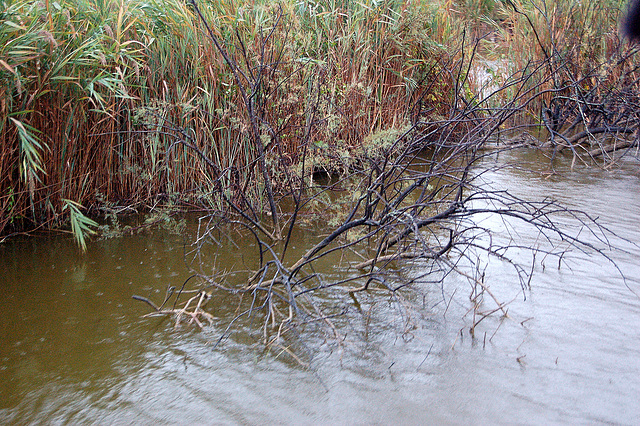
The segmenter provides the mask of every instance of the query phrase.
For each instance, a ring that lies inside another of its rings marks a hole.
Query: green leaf
[[[63,199],[64,204],[63,211],[69,209],[72,232],[77,243],[84,253],[86,250],[86,243],[85,239],[87,235],[95,234],[97,232],[92,228],[96,228],[100,225],[80,212],[83,207],[80,203],[67,199]]]
[[[36,134],[41,132],[37,129],[12,117],[9,117],[10,121],[17,127],[21,151],[24,156],[23,161],[25,168],[24,172],[26,177],[27,168],[35,172],[40,172],[46,174],[46,172],[43,167],[40,152],[43,148],[43,146]]]

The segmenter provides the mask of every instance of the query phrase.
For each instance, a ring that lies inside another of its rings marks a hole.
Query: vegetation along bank
[[[637,148],[638,98],[637,48],[619,36],[618,23],[627,6],[621,1],[576,2],[567,0],[505,1],[354,1],[338,0],[317,1],[99,0],[0,0],[0,238],[38,230],[71,229],[81,247],[105,216],[134,211],[200,209],[232,213],[273,239],[283,239],[291,213],[323,211],[314,176],[352,177],[357,173],[375,181],[394,158],[411,162],[419,152],[435,154],[424,188],[450,173],[453,163],[461,180],[481,149],[533,145],[548,152],[551,160],[558,155],[571,155],[576,164],[609,164],[617,153]],[[409,181],[393,182],[385,190],[407,191]],[[366,192],[350,179],[354,203]],[[457,195],[443,190],[434,198],[440,201]]]

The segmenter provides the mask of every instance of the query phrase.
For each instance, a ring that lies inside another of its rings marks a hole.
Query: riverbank
[[[0,234],[4,237],[18,232],[71,227],[81,247],[96,223],[87,218],[127,209],[148,210],[161,205],[256,214],[267,221],[268,232],[277,238],[282,231],[277,200],[310,185],[313,172],[324,171],[345,175],[366,167],[412,143],[424,148],[472,137],[479,145],[516,126],[549,131],[551,147],[572,150],[580,162],[589,158],[577,146],[587,141],[592,152],[601,142],[593,134],[620,140],[635,131],[632,94],[636,84],[633,52],[616,37],[621,2],[581,5],[554,0],[541,9],[528,4],[442,2],[359,2],[277,3],[106,1],[89,1],[2,2],[0,69]],[[495,58],[507,58],[508,70],[485,69],[492,76],[491,84],[476,71]],[[581,131],[583,139],[570,139]]]

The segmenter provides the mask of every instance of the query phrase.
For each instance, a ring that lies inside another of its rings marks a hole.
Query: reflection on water
[[[202,331],[185,327],[176,331],[167,320],[141,318],[147,307],[131,299],[133,293],[160,300],[167,285],[179,286],[190,275],[183,261],[183,238],[162,231],[90,243],[88,253],[80,256],[70,240],[58,237],[11,241],[0,246],[1,291],[0,308],[0,422],[5,423],[313,423],[493,424],[590,423],[605,422],[634,424],[640,416],[640,362],[637,357],[640,338],[640,302],[626,286],[640,294],[640,264],[637,247],[628,241],[640,242],[640,174],[637,161],[627,160],[619,170],[555,168],[560,174],[549,178],[543,165],[539,173],[506,168],[482,176],[487,183],[534,199],[549,196],[599,217],[602,224],[628,239],[610,241],[623,250],[607,252],[627,276],[626,285],[612,264],[601,257],[573,251],[567,256],[567,267],[557,270],[557,262],[543,259],[525,301],[509,266],[493,261],[486,272],[493,291],[504,300],[512,300],[508,318],[493,317],[479,324],[474,339],[470,336],[469,283],[451,276],[443,287],[424,284],[402,294],[413,307],[393,302],[389,295],[375,290],[358,296],[358,304],[348,297],[338,300],[352,311],[350,323],[340,322],[344,345],[306,334],[299,350],[312,364],[308,370],[276,352],[265,354],[248,322],[214,351],[211,347],[233,315],[235,302],[219,300],[210,310],[218,322]],[[218,263],[242,265],[245,260],[241,246],[219,255]],[[518,228],[519,237],[531,240],[536,238],[525,228]],[[304,233],[295,243],[300,251],[311,236]]]

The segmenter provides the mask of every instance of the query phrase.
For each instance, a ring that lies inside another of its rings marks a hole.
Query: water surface
[[[169,320],[141,317],[149,307],[130,298],[135,293],[160,301],[168,285],[180,286],[190,274],[184,262],[184,236],[161,230],[89,243],[87,254],[81,255],[66,236],[12,240],[0,245],[0,313],[0,423],[269,424],[505,424],[596,423],[636,424],[640,418],[640,360],[640,299],[640,264],[637,245],[640,240],[640,163],[631,158],[609,171],[593,167],[571,170],[568,165],[556,164],[557,175],[548,176],[548,165],[536,165],[539,158],[513,154],[500,158],[500,164],[530,160],[535,171],[504,167],[483,175],[484,183],[532,198],[553,197],[573,208],[584,210],[625,239],[611,237],[611,243],[620,249],[606,252],[627,277],[625,282],[612,263],[598,255],[572,250],[559,271],[556,260],[538,258],[530,290],[523,293],[509,266],[492,260],[485,274],[492,290],[501,300],[511,300],[508,319],[497,315],[482,322],[471,337],[470,285],[466,280],[451,275],[442,286],[424,283],[402,293],[405,305],[377,288],[357,296],[357,301],[339,294],[334,302],[349,309],[349,321],[340,321],[343,345],[308,330],[294,348],[310,366],[306,368],[279,351],[265,352],[258,333],[249,321],[239,322],[236,332],[212,348],[235,313],[236,301],[219,299],[209,307],[215,323],[203,330],[187,326],[175,329]],[[251,263],[251,248],[239,246],[218,250],[215,267]],[[536,241],[536,234],[526,226],[513,225],[522,241]],[[299,234],[293,244],[301,251],[314,237],[311,232]],[[502,221],[485,217],[483,225],[500,229]],[[527,265],[532,255],[522,251],[520,260]],[[584,238],[598,245],[598,240],[585,233]],[[497,235],[509,242],[510,234]],[[566,218],[568,228],[576,225]]]

